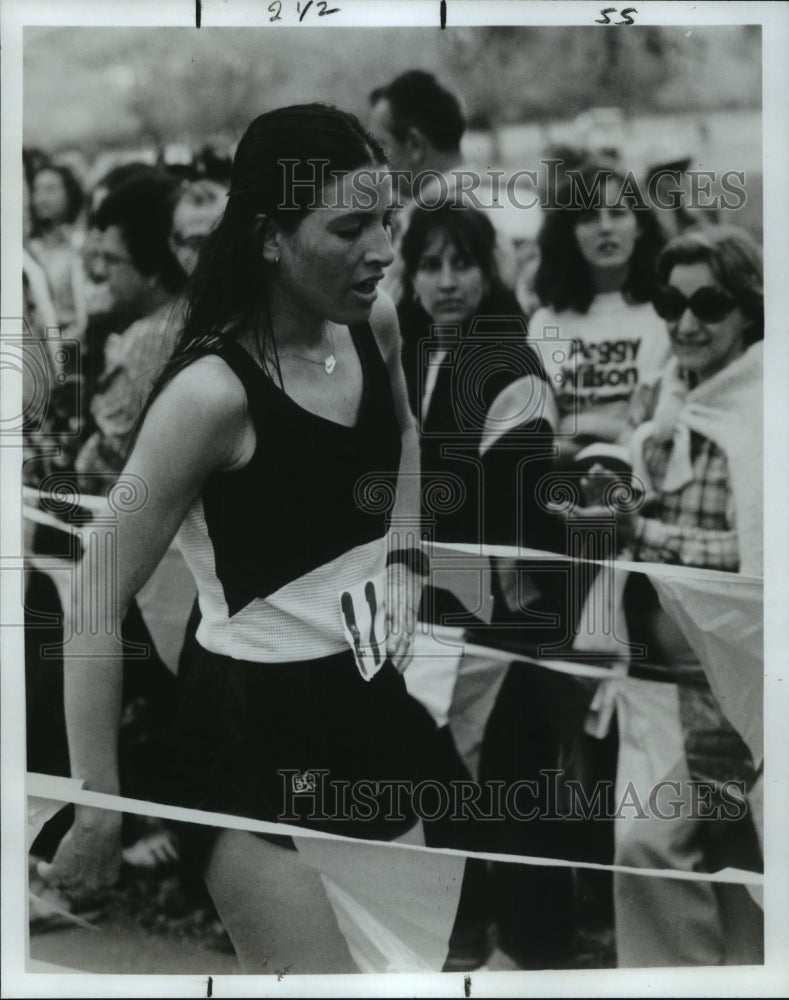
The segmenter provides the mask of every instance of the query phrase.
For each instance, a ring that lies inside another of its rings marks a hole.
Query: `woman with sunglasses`
[[[393,839],[417,822],[409,801],[391,807],[392,781],[420,781],[435,726],[425,710],[407,694],[402,674],[409,661],[426,558],[419,547],[393,544],[398,519],[416,522],[418,447],[402,373],[396,316],[389,300],[378,301],[377,286],[390,262],[388,174],[382,149],[353,116],[322,104],[278,108],[255,118],[238,145],[225,212],[203,245],[189,288],[183,332],[150,399],[120,483],[144,494],[117,515],[117,575],[108,581],[101,559],[91,580],[100,603],[113,581],[114,605],[103,608],[114,628],[72,641],[64,688],[73,775],[96,791],[118,793],[117,730],[121,691],[119,618],[175,537],[197,582],[200,603],[199,654],[184,674],[172,731],[173,796],[178,805],[272,821],[284,819],[358,837]],[[357,971],[322,878],[287,838],[202,826],[186,831],[181,848],[201,871],[246,972],[336,973]],[[43,875],[60,887],[100,887],[117,877],[119,815],[77,806],[73,825]],[[368,796],[357,810],[347,803],[364,782]],[[412,952],[397,955],[407,971]]]
[[[631,439],[635,470],[648,490],[641,512],[618,516],[618,540],[636,561],[663,562],[762,576],[762,375],[763,301],[761,252],[745,232],[732,228],[711,226],[674,237],[659,257],[655,308],[666,323],[675,355],[656,384],[646,388],[635,405],[643,420]],[[617,709],[621,738],[619,784],[636,774],[644,747],[634,748],[633,733],[650,743],[652,788],[662,781],[673,782],[669,815],[618,823],[616,862],[626,866],[704,871],[714,859],[715,867],[759,868],[761,857],[751,816],[736,822],[702,817],[692,806],[692,780],[710,787],[701,812],[719,817],[723,782],[742,781],[746,789],[753,785],[756,761],[720,709],[698,660],[676,625],[661,609],[654,590],[644,574],[632,573],[623,597],[631,640],[647,645],[649,663],[665,664],[683,674],[682,683],[644,682],[617,691]],[[762,962],[762,914],[743,887],[616,874],[614,883],[619,966],[750,964]]]

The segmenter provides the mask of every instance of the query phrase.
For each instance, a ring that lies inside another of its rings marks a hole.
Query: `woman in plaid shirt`
[[[633,405],[638,425],[631,443],[635,473],[647,487],[642,511],[618,516],[618,542],[636,561],[669,563],[762,576],[762,372],[763,304],[761,252],[744,232],[726,226],[688,231],[671,241],[658,259],[659,288],[653,305],[666,322],[674,355],[657,384],[640,388]],[[631,777],[638,757],[651,757],[653,788],[660,780],[673,782],[671,818],[654,816],[618,825],[615,863],[626,866],[704,871],[729,866],[758,869],[762,857],[750,815],[734,823],[721,808],[721,785],[739,780],[747,790],[754,783],[756,761],[720,709],[698,659],[678,627],[661,608],[645,574],[632,573],[624,597],[631,640],[646,643],[650,663],[663,663],[683,673],[682,684],[651,682],[623,687],[616,693],[620,733],[620,779]],[[615,887],[618,963],[630,967],[762,963],[764,918],[743,887],[616,874]],[[702,810],[693,807],[694,781],[710,789]],[[650,741],[646,751],[632,735],[639,732]]]

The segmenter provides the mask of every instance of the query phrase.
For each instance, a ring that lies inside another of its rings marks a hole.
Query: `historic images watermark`
[[[328,160],[303,161],[290,159],[278,161],[284,174],[283,190],[288,193],[278,207],[282,210],[298,210],[304,207],[303,195],[309,196],[308,209],[325,208],[368,211],[377,208],[382,200],[389,210],[403,209],[410,199],[421,208],[434,211],[448,204],[460,209],[469,207],[487,211],[502,209],[570,209],[580,211],[630,209],[634,211],[692,209],[737,211],[745,205],[747,199],[745,171],[737,170],[718,171],[666,168],[659,169],[646,178],[640,178],[633,172],[601,168],[589,184],[580,168],[566,167],[563,159],[540,159],[536,169],[519,169],[512,172],[496,169],[478,170],[457,168],[444,172],[430,168],[415,173],[408,170],[373,167],[350,172],[328,171]]]
[[[514,821],[524,823],[549,820],[587,821],[616,819],[631,820],[742,820],[747,814],[746,786],[743,781],[663,780],[644,790],[629,781],[618,788],[612,781],[599,781],[592,785],[565,776],[561,769],[542,769],[536,777],[507,783],[503,780],[451,780],[361,779],[351,780],[332,778],[328,769],[319,768],[306,770],[279,769],[284,802],[278,820],[285,822],[307,821],[320,823],[381,821],[404,822],[411,816],[430,823],[438,820],[494,822]]]

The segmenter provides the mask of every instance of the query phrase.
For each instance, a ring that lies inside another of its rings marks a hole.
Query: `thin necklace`
[[[331,351],[324,359],[319,361],[311,358],[295,354],[281,354],[277,353],[278,360],[293,358],[317,365],[322,365],[326,373],[330,375],[335,370],[336,364],[335,349],[333,335],[331,328],[328,324],[324,322],[324,329],[328,331],[331,343]]]

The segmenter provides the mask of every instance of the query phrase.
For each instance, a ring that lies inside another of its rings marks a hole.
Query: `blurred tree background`
[[[369,91],[407,68],[428,68],[463,94],[473,128],[497,130],[503,126],[568,118],[591,106],[618,106],[628,115],[759,109],[761,92],[761,30],[759,26],[684,27],[576,28],[572,27],[420,28],[313,28],[304,26],[263,29],[209,28],[200,29],[27,28],[25,34],[24,142],[52,149],[78,146],[88,155],[108,146],[158,144],[164,141],[198,141],[218,133],[237,138],[251,117],[270,107],[305,100],[324,100],[365,115]]]

